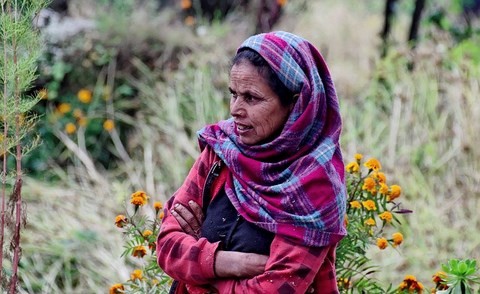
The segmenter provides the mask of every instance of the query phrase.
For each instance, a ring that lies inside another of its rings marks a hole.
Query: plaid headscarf
[[[249,48],[259,53],[267,62],[287,88],[294,93],[299,93],[298,99],[280,135],[270,142],[258,145],[246,145],[239,141],[232,118],[207,126],[198,132],[200,148],[210,145],[216,154],[222,159],[232,174],[225,184],[225,191],[230,200],[239,213],[247,220],[273,233],[282,235],[300,244],[308,246],[325,246],[338,242],[346,233],[344,226],[344,217],[346,210],[346,190],[344,182],[344,167],[339,142],[341,130],[341,121],[338,102],[333,82],[324,59],[315,47],[305,39],[286,32],[272,32],[249,37],[238,49]]]

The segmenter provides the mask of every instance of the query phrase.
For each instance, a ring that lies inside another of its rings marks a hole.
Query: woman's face
[[[231,93],[230,110],[231,114],[234,118],[236,131],[242,143],[249,145],[261,144],[272,140],[280,134],[289,115],[294,105],[288,106],[282,105],[278,96],[270,87],[266,79],[258,73],[258,71],[252,64],[247,61],[243,61],[231,67],[229,88]]]

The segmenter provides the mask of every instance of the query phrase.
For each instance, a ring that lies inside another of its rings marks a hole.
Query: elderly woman
[[[157,242],[158,265],[175,280],[171,293],[338,293],[335,275],[335,246],[345,234],[344,221],[346,198],[343,161],[339,145],[341,122],[337,97],[326,63],[316,48],[306,40],[287,32],[274,32],[250,37],[239,48],[233,60],[230,75],[229,89],[231,93],[230,110],[232,118],[204,127],[198,134],[202,153],[195,163],[184,183],[166,205],[165,216]]]

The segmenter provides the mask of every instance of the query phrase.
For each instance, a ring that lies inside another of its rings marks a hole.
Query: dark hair
[[[245,61],[247,61],[257,68],[259,74],[265,78],[272,89],[279,97],[282,105],[286,106],[290,105],[296,101],[293,97],[294,93],[291,91],[283,84],[267,62],[260,54],[253,50],[249,48],[241,48],[232,61],[232,67]]]

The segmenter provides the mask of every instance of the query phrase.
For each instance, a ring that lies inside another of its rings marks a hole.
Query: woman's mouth
[[[235,122],[236,128],[239,134],[242,134],[249,131],[249,130],[253,129],[253,127],[244,125],[242,124],[236,123]]]

